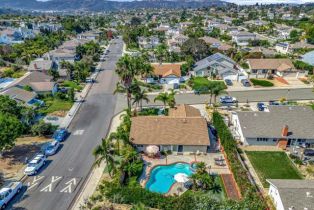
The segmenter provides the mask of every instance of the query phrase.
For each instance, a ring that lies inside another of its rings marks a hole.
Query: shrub
[[[266,80],[252,79],[250,79],[250,80],[253,84],[255,86],[270,87],[274,86],[275,85],[271,82]]]
[[[47,123],[46,123],[42,120],[37,123],[38,124],[33,125],[31,129],[31,133],[34,135],[45,136],[52,135],[55,130],[56,130],[56,126],[51,125],[53,124]]]

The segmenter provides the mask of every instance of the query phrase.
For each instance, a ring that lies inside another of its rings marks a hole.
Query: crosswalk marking
[[[84,131],[85,130],[77,130],[72,134],[75,135],[83,135]]]
[[[51,183],[46,186],[39,191],[42,192],[51,192],[52,190],[52,184],[56,182],[62,178],[61,176],[52,176]]]

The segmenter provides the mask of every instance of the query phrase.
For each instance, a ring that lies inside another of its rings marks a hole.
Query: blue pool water
[[[176,163],[171,165],[163,166],[157,166],[151,171],[150,178],[146,184],[146,189],[151,190],[149,191],[161,193],[163,194],[168,192],[172,185],[176,182],[174,179],[175,174],[179,173],[183,173],[189,176],[193,173],[190,168],[190,165],[187,163]]]

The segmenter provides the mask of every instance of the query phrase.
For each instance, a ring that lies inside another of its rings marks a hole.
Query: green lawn
[[[262,182],[264,187],[268,187],[269,184],[266,181],[266,179],[302,179],[302,175],[299,172],[297,168],[293,165],[291,161],[288,157],[284,152],[252,151],[246,151],[246,153],[250,160],[256,172],[260,178]]]
[[[79,84],[75,82],[66,80],[67,81],[64,81],[61,85],[61,86],[68,87],[72,88],[79,91],[83,89],[83,87]]]
[[[45,100],[44,98],[45,106],[41,108],[40,108],[39,112],[43,114],[47,114],[52,113],[56,111],[66,111],[70,110],[73,104],[73,102],[69,101],[62,100],[50,98],[46,98]]]
[[[275,85],[271,82],[267,80],[255,79],[250,79],[250,80],[253,84],[255,86],[270,87],[274,86]]]
[[[225,88],[227,88],[224,82],[222,81],[211,81],[204,77],[193,77],[195,78],[191,78],[188,82],[188,85],[192,87],[193,90],[201,91],[203,93],[208,92],[208,89],[211,84],[215,83],[224,87]]]

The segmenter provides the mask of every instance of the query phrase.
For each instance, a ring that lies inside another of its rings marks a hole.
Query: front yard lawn
[[[266,181],[266,179],[302,179],[302,176],[298,170],[292,163],[292,162],[284,152],[257,151],[246,151],[247,156],[249,157],[250,161],[259,177],[264,187],[268,187],[269,185]]]
[[[273,83],[267,80],[255,79],[250,79],[250,80],[253,84],[255,86],[269,87],[273,87],[274,85]]]
[[[202,93],[206,93],[211,85],[215,85],[215,82],[217,86],[220,85],[224,87],[225,89],[227,88],[224,82],[222,81],[211,81],[204,77],[193,77],[188,81],[188,85],[194,90],[199,91]]]
[[[71,101],[57,99],[51,98],[44,98],[45,106],[41,108],[40,108],[39,112],[43,114],[49,114],[58,111],[66,111],[70,110],[73,104],[73,102]]]
[[[62,86],[72,88],[75,90],[81,91],[83,88],[80,84],[77,83],[72,81],[67,80],[65,81],[60,85]]]

